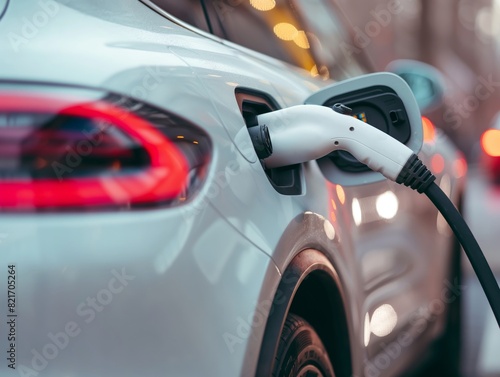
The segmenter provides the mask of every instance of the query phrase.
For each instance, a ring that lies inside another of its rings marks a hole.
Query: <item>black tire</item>
[[[272,376],[275,377],[335,377],[333,369],[327,352],[318,335],[311,325],[299,316],[290,313],[287,318],[281,335]]]

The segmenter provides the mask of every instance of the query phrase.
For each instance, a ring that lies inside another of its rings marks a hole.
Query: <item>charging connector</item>
[[[395,181],[409,159],[414,154],[412,150],[385,133],[362,121],[353,117],[344,115],[324,106],[314,105],[300,105],[260,115],[257,118],[259,126],[268,126],[273,152],[269,157],[263,160],[266,168],[273,168],[296,164],[318,159],[336,150],[344,150],[349,152],[372,170],[379,172],[389,179]]]

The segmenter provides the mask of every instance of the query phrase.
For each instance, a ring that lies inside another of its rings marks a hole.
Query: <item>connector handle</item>
[[[389,179],[395,181],[403,168],[413,154],[412,150],[382,131],[351,116],[340,114],[328,107],[316,105],[300,105],[264,114],[258,116],[258,124],[267,126],[273,146],[273,154],[264,160],[266,167],[271,168],[291,165],[318,159],[336,150],[344,150],[350,152],[353,156],[373,170],[379,172]]]

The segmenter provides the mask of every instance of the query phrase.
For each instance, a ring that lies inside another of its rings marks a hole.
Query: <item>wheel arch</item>
[[[296,255],[288,265],[282,276],[274,297],[267,321],[259,354],[256,377],[271,375],[282,329],[287,316],[291,312],[304,318],[315,328],[326,348],[337,376],[352,376],[352,361],[349,337],[349,331],[345,297],[338,273],[325,255],[315,249],[306,249]]]

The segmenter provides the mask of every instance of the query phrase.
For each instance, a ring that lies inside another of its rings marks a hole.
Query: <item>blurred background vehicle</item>
[[[481,137],[481,147],[482,151],[481,158],[481,163],[485,173],[490,181],[497,184],[500,183],[500,112],[495,117],[490,128],[485,131],[484,132]]]

